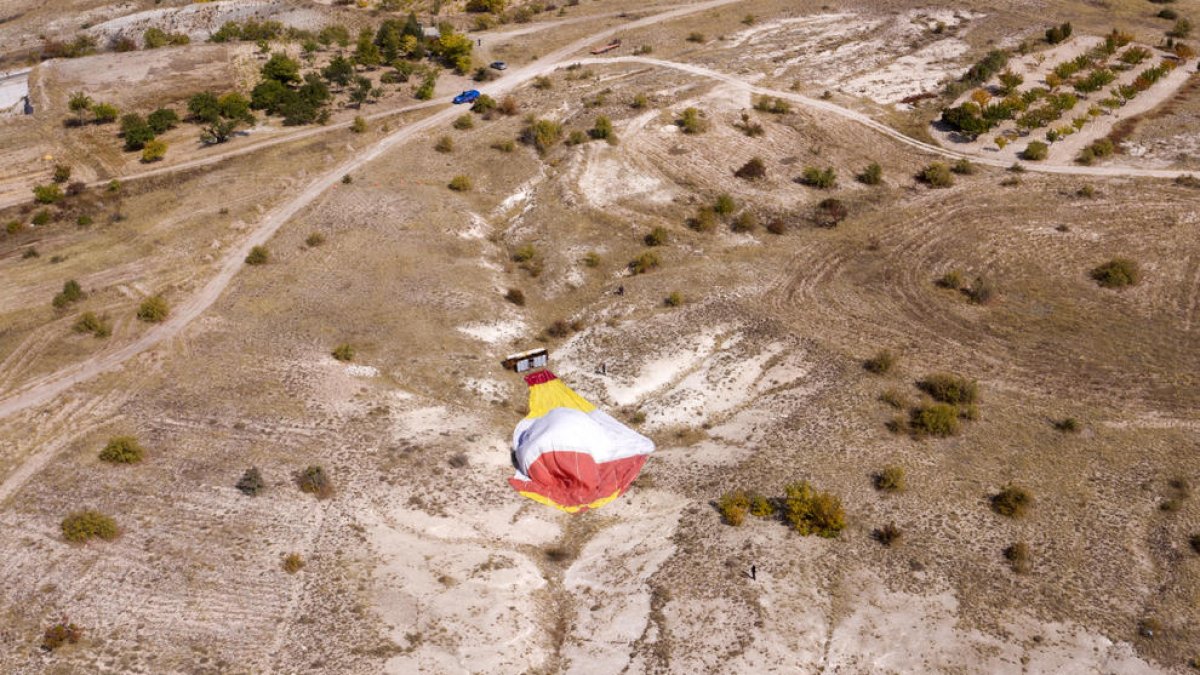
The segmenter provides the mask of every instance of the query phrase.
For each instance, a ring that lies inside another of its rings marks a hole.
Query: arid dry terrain
[[[0,13],[0,432],[0,673],[1200,673],[1200,78],[1196,0],[1021,1],[525,0],[284,0],[11,2]],[[511,430],[527,411],[525,382],[499,365],[507,354],[542,345],[550,349],[550,368],[582,395],[658,444],[631,491],[603,508],[572,516],[522,497],[509,488]],[[805,535],[793,519],[800,481],[820,492],[829,536]],[[474,87],[483,103],[454,105],[451,97]]]

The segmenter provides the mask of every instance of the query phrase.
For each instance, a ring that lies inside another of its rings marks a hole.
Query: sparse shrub
[[[596,117],[593,128],[588,131],[588,135],[593,139],[600,140],[605,140],[612,144],[617,143],[617,137],[614,131],[611,119],[606,116],[601,115]]]
[[[546,335],[550,337],[560,339],[568,337],[574,332],[574,328],[572,324],[566,320],[558,319],[551,323],[545,330]]]
[[[962,273],[956,270],[950,270],[935,281],[935,284],[940,287],[953,290],[959,290],[963,287],[964,281]]]
[[[1023,488],[1011,484],[1006,486],[996,494],[992,496],[990,500],[992,510],[1001,515],[1012,518],[1019,518],[1024,516],[1033,503],[1033,496]]]
[[[1107,288],[1122,288],[1138,284],[1140,278],[1140,270],[1138,265],[1135,261],[1125,258],[1115,258],[1093,269],[1089,275],[1101,286]]]
[[[61,528],[64,539],[73,543],[83,543],[93,538],[97,538],[107,541],[115,540],[119,534],[116,523],[112,518],[94,510],[82,510],[71,513],[64,518],[61,524]]]
[[[47,224],[51,221],[52,215],[51,211],[47,209],[41,209],[32,217],[31,222],[34,226],[43,226]]]
[[[893,408],[902,409],[908,406],[908,398],[902,393],[895,389],[886,389],[879,396],[880,401],[887,404]]]
[[[353,181],[352,175],[347,174],[342,177],[341,182],[344,184],[351,184]]]
[[[848,209],[844,202],[834,197],[830,197],[824,199],[818,203],[814,215],[814,222],[818,227],[827,228],[831,228],[835,227],[845,220],[848,216]]]
[[[727,524],[735,526],[743,525],[746,515],[750,512],[751,503],[749,495],[740,490],[726,493],[719,498],[717,504],[717,509]]]
[[[906,483],[906,476],[905,471],[902,467],[890,464],[874,475],[873,483],[876,489],[886,492],[901,492],[905,489]]]
[[[889,548],[899,543],[902,537],[902,532],[893,522],[872,530],[872,538],[884,546]]]
[[[525,306],[525,295],[520,289],[510,288],[505,293],[504,298],[511,303],[518,306]]]
[[[952,172],[961,175],[972,175],[976,173],[976,166],[966,158],[963,158],[956,161],[951,168]]]
[[[939,402],[954,405],[977,403],[979,399],[978,384],[974,381],[951,373],[938,373],[927,376],[918,382],[917,386],[935,400]]]
[[[845,526],[845,513],[839,498],[829,493],[815,491],[807,481],[789,484],[785,488],[784,511],[785,518],[797,532],[805,536],[813,534],[829,538],[836,537]]]
[[[955,435],[959,432],[958,410],[955,406],[941,403],[918,406],[912,411],[909,424],[913,432],[919,436],[932,436],[945,437]]]
[[[646,251],[633,259],[628,266],[632,274],[643,274],[658,268],[662,264],[659,257],[654,251]]]
[[[365,133],[368,129],[367,121],[361,116],[355,116],[355,117],[349,129],[354,133],[359,134]]]
[[[321,465],[311,465],[296,475],[297,485],[302,492],[313,494],[319,499],[325,499],[333,495],[333,484]]]
[[[722,193],[716,197],[712,210],[717,214],[723,216],[731,215],[736,209],[736,204],[732,196],[726,193]]]
[[[924,168],[918,176],[919,180],[932,188],[948,188],[954,185],[954,179],[951,171],[944,163],[938,162],[933,162]]]
[[[515,249],[511,257],[514,262],[523,263],[533,260],[537,255],[537,251],[533,244],[523,244]]]
[[[284,571],[289,574],[295,574],[301,570],[305,565],[301,555],[294,552],[286,555],[282,561],[281,566]]]
[[[1080,421],[1073,417],[1068,417],[1054,422],[1054,427],[1058,430],[1065,433],[1077,433],[1082,430],[1082,425]]]
[[[669,239],[669,235],[666,229],[660,226],[659,226],[652,229],[643,239],[646,246],[654,247],[667,244]]]
[[[747,180],[757,180],[765,178],[767,174],[765,162],[760,157],[753,157],[740,167],[733,172],[735,177]]]
[[[672,291],[664,300],[664,304],[669,307],[676,307],[681,306],[684,302],[684,297],[679,291]]]
[[[455,455],[451,456],[447,463],[454,468],[464,468],[469,466],[469,457],[463,453],[456,453]]]
[[[256,496],[262,492],[265,488],[265,483],[258,468],[252,467],[246,470],[235,486],[239,491],[248,496]]]
[[[1030,161],[1040,161],[1047,158],[1049,148],[1047,144],[1040,141],[1031,141],[1021,153],[1021,158]]]
[[[490,145],[491,148],[502,152],[509,153],[513,152],[515,149],[514,141],[505,139],[507,140],[496,141]]]
[[[876,355],[868,359],[863,362],[863,367],[869,372],[877,374],[885,374],[891,371],[895,364],[897,358],[890,350],[884,349],[876,353]]]
[[[460,174],[453,177],[448,184],[449,189],[460,192],[470,191],[473,187],[471,178],[465,175]]]
[[[68,165],[58,164],[54,167],[52,179],[55,183],[65,183],[70,179],[72,172],[72,168]]]
[[[259,245],[251,248],[244,262],[249,265],[262,265],[268,263],[270,258],[269,250],[265,246]]]
[[[42,635],[41,649],[46,652],[51,652],[66,644],[76,644],[82,638],[82,629],[64,616],[58,622],[48,627]]]
[[[748,210],[744,210],[731,222],[730,227],[731,231],[738,233],[745,233],[754,231],[758,226],[759,222],[756,214]]]
[[[1009,563],[1014,572],[1021,574],[1027,573],[1030,568],[1030,555],[1028,545],[1024,542],[1018,542],[1006,547],[1003,553],[1005,558]]]
[[[696,32],[690,32],[686,39],[689,42],[698,43],[702,43],[705,41],[705,37],[702,33]]]
[[[700,134],[707,130],[708,126],[708,122],[701,116],[699,110],[693,107],[688,107],[682,112],[681,116],[676,123],[685,134]]]
[[[83,299],[85,295],[80,285],[77,281],[72,279],[64,283],[62,291],[54,296],[52,303],[53,307],[60,309]]]
[[[337,361],[348,362],[353,361],[355,354],[355,350],[353,346],[347,343],[340,344],[332,350],[331,354]]]
[[[324,235],[319,232],[314,232],[309,234],[305,241],[306,246],[310,247],[316,247],[322,245],[326,240]]]
[[[634,109],[645,109],[649,104],[649,99],[645,94],[639,93],[631,100],[630,107]]]
[[[538,76],[533,79],[532,85],[535,89],[546,90],[553,87],[553,82],[548,76]]]
[[[805,168],[798,182],[808,186],[820,189],[830,189],[836,187],[837,183],[837,177],[835,169],[831,167],[821,169],[817,167],[810,166]]]
[[[758,493],[751,493],[749,496],[749,510],[750,514],[760,518],[767,518],[772,516],[777,512],[774,503],[769,499]]]
[[[771,218],[766,227],[766,230],[773,235],[781,235],[786,233],[788,225],[785,219],[781,217]]]
[[[73,327],[76,332],[83,333],[89,333],[98,338],[105,338],[111,336],[111,325],[106,321],[102,319],[92,312],[84,312],[80,317]]]
[[[1189,544],[1192,549],[1194,553],[1200,555],[1200,533],[1195,533],[1197,534],[1192,534],[1189,538]]]
[[[582,259],[584,265],[590,268],[596,268],[602,263],[602,259],[598,252],[590,251]]]
[[[464,114],[457,117],[453,123],[453,127],[458,130],[468,130],[474,128],[474,118],[469,114]]]
[[[451,153],[454,148],[454,142],[452,138],[444,135],[439,138],[434,147],[435,150],[440,153]]]
[[[786,114],[791,112],[791,106],[787,101],[781,98],[768,96],[763,95],[754,100],[753,107],[758,111],[776,114]]]
[[[1091,184],[1081,186],[1076,192],[1076,195],[1081,198],[1090,199],[1095,198],[1097,192]]]
[[[981,276],[977,276],[970,286],[964,291],[970,300],[976,304],[985,305],[991,302],[995,297],[997,293],[995,286],[992,282],[985,277]]]
[[[686,223],[689,228],[698,232],[708,232],[714,229],[716,225],[717,219],[715,211],[709,207],[703,207],[697,210],[696,215],[688,219]]]
[[[497,108],[499,112],[507,116],[512,116],[517,114],[520,110],[520,106],[515,97],[509,95],[502,99],[501,100]]]
[[[874,162],[869,165],[856,177],[859,182],[868,185],[879,185],[882,181],[882,168],[880,164]]]
[[[135,437],[131,436],[119,436],[111,438],[99,454],[99,459],[106,462],[116,464],[131,464],[141,462],[144,456],[144,450]]]

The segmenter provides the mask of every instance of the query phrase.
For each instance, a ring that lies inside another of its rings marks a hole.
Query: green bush
[[[77,332],[82,333],[89,333],[98,338],[105,338],[111,336],[111,325],[106,321],[102,319],[92,312],[84,312],[79,318],[72,328]]]
[[[749,496],[749,508],[750,514],[762,518],[772,517],[776,512],[775,504],[769,499],[758,493],[751,493]]]
[[[509,140],[503,140],[492,143],[490,146],[491,148],[502,152],[509,153],[513,152],[515,149],[515,145],[513,141]]]
[[[698,232],[707,232],[711,231],[715,228],[717,221],[716,211],[709,207],[701,207],[693,217],[687,219],[686,224],[688,228]]]
[[[723,494],[717,501],[717,509],[727,524],[735,526],[739,526],[743,524],[751,506],[749,495],[740,490]]]
[[[257,496],[265,487],[265,483],[258,468],[252,467],[246,470],[235,486],[239,491],[248,496]]]
[[[839,498],[831,494],[817,491],[806,481],[795,483],[785,486],[784,517],[793,528],[802,535],[816,535],[829,538],[836,537],[845,526],[845,513]]]
[[[49,184],[36,186],[32,189],[36,203],[47,204],[52,204],[62,200],[64,195],[60,186],[54,182]]]
[[[672,291],[664,300],[664,304],[669,307],[676,307],[681,306],[684,302],[684,297],[679,291]]]
[[[289,574],[294,574],[298,572],[303,568],[305,564],[300,554],[294,552],[285,555],[282,561],[281,566],[284,571]]]
[[[468,130],[474,128],[474,118],[469,114],[463,114],[454,120],[453,127],[458,130]]]
[[[723,216],[728,216],[735,212],[736,208],[736,204],[732,196],[726,193],[722,193],[716,197],[712,210],[717,214]]]
[[[302,492],[313,494],[319,499],[325,499],[333,495],[333,484],[321,465],[311,465],[296,474],[297,485]]]
[[[877,185],[881,184],[883,171],[880,164],[874,162],[869,165],[856,177],[859,182],[868,185]]]
[[[753,211],[745,210],[740,213],[730,224],[731,231],[738,233],[751,232],[758,228],[759,223],[757,215]]]
[[[912,411],[909,423],[913,432],[919,436],[934,436],[943,437],[955,435],[959,432],[958,410],[955,406],[941,403],[918,406]]]
[[[676,123],[685,134],[700,134],[707,130],[708,126],[708,122],[701,116],[699,110],[693,107],[689,107],[684,110]]]
[[[835,169],[831,167],[821,169],[817,167],[810,166],[805,168],[799,181],[801,183],[808,186],[820,189],[830,189],[836,187],[837,183],[837,177]]]
[[[162,134],[178,125],[179,119],[178,115],[174,110],[165,108],[159,108],[150,113],[147,117],[146,122],[155,134]]]
[[[331,354],[336,360],[344,362],[349,362],[353,360],[355,356],[355,349],[349,343],[342,343],[332,350]]]
[[[887,492],[901,492],[905,489],[906,483],[906,475],[905,471],[901,466],[889,465],[874,475],[873,482],[876,489]]]
[[[265,246],[260,245],[252,247],[244,262],[249,265],[262,265],[268,263],[270,256],[269,251]]]
[[[77,281],[72,279],[64,283],[62,291],[54,296],[52,303],[53,307],[60,309],[83,299],[85,295],[80,285]]]
[[[72,168],[68,165],[58,164],[54,167],[52,179],[54,183],[65,183],[69,180],[72,173]]]
[[[168,144],[162,140],[156,139],[152,139],[146,142],[142,150],[141,162],[146,163],[151,163],[161,161],[165,156],[168,149]]]
[[[544,154],[554,145],[562,139],[563,131],[561,124],[545,119],[536,119],[531,121],[525,126],[520,135],[521,142],[535,147],[540,154]]]
[[[927,376],[916,384],[919,388],[938,402],[954,405],[977,403],[979,399],[978,383],[974,381],[951,373],[935,373]]]
[[[1047,144],[1040,141],[1031,141],[1021,153],[1021,158],[1030,161],[1038,161],[1045,160],[1048,156],[1048,152],[1049,148]]]
[[[368,129],[367,121],[361,116],[356,116],[353,120],[350,130],[354,133],[359,134],[365,133]]]
[[[660,226],[652,229],[643,239],[646,246],[655,247],[667,244],[669,240],[669,234],[665,228]]]
[[[658,268],[662,264],[659,257],[655,252],[647,251],[636,257],[629,263],[628,267],[633,274],[642,274]]]
[[[966,158],[963,158],[956,161],[951,168],[952,172],[961,175],[972,175],[976,173],[976,166]]]
[[[938,162],[933,162],[925,167],[918,175],[919,180],[932,188],[948,188],[954,185],[954,179],[951,170],[944,163]]]
[[[49,223],[52,218],[52,214],[50,210],[46,209],[41,209],[31,218],[31,223],[36,226],[43,226]]]
[[[116,539],[119,533],[116,523],[113,519],[95,510],[82,510],[68,514],[61,523],[61,528],[64,539],[74,543],[82,543],[94,538],[110,541]]]
[[[991,497],[991,508],[997,513],[1006,517],[1019,518],[1024,516],[1033,503],[1033,497],[1027,490],[1010,484]]]
[[[134,436],[120,436],[111,438],[99,454],[99,459],[106,462],[117,464],[130,464],[142,461],[145,451]]]
[[[145,299],[140,305],[137,311],[136,315],[139,320],[149,323],[159,323],[165,320],[169,314],[169,306],[165,299],[160,295],[156,295]]]
[[[465,175],[456,175],[449,181],[448,186],[450,190],[461,192],[470,191],[473,186],[471,178]]]
[[[1122,288],[1135,285],[1140,281],[1140,270],[1138,265],[1135,261],[1125,258],[1115,258],[1093,269],[1089,275],[1101,286],[1107,288]]]

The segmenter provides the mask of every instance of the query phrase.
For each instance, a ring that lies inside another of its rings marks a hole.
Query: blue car
[[[478,90],[467,90],[456,96],[453,100],[454,104],[472,103],[479,98],[481,94]]]

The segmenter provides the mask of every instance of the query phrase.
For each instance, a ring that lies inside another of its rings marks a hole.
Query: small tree
[[[177,114],[174,110],[166,108],[159,108],[149,114],[146,121],[149,126],[155,134],[161,134],[175,127],[179,123],[179,118]]]
[[[106,462],[116,464],[131,464],[141,462],[144,456],[144,450],[135,437],[131,436],[120,436],[111,438],[99,454],[99,459]]]
[[[251,248],[244,262],[249,265],[262,265],[268,263],[270,258],[269,250],[264,246],[258,245]]]
[[[157,139],[152,139],[146,143],[143,149],[141,161],[144,163],[151,163],[159,161],[164,158],[168,148],[167,142]]]
[[[159,323],[165,320],[169,314],[169,306],[165,299],[160,295],[156,295],[147,298],[141,303],[137,311],[136,315],[139,320],[148,323]]]
[[[265,487],[265,483],[258,468],[252,467],[246,470],[235,486],[239,491],[248,496],[257,496]]]

